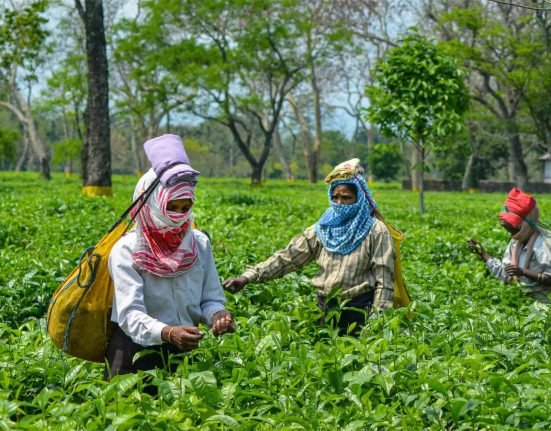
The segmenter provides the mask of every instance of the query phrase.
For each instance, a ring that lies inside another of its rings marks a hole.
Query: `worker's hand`
[[[190,351],[194,349],[198,346],[199,341],[203,338],[204,334],[195,326],[176,326],[170,327],[168,326],[163,329],[163,339],[179,348],[182,351]]]
[[[471,239],[467,241],[467,246],[469,247],[470,251],[481,256],[484,250],[484,249],[479,241],[472,239]]]
[[[235,330],[235,324],[232,317],[231,313],[227,310],[222,310],[215,313],[212,318],[212,331],[214,335],[221,335],[225,333],[234,332]]]
[[[225,280],[222,284],[224,289],[232,293],[234,293],[238,292],[244,288],[248,283],[249,282],[248,278],[244,277],[245,276],[242,276],[238,277],[232,277]]]
[[[510,264],[505,266],[505,271],[509,277],[517,277],[524,276],[525,274],[524,269],[516,265],[515,265]]]
[[[486,262],[489,258],[490,257],[479,241],[472,239],[467,240],[467,245],[472,253],[479,255],[482,259]]]

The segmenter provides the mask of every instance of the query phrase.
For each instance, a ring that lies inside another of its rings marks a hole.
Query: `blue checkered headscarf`
[[[376,218],[375,214],[376,204],[364,178],[359,175],[346,180],[338,180],[331,183],[328,192],[330,206],[322,216],[315,226],[316,233],[322,244],[325,249],[330,252],[343,255],[349,254],[362,242],[369,232]],[[357,200],[355,204],[335,204],[331,199],[334,188],[342,184],[349,184],[354,186],[356,190]]]

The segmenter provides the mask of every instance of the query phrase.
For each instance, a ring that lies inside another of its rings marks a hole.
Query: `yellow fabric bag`
[[[111,315],[114,287],[108,268],[108,259],[111,249],[118,240],[128,230],[128,222],[121,220],[93,247],[87,248],[81,257],[78,265],[57,289],[52,297],[48,311],[47,324],[48,333],[55,345],[67,354],[83,359],[96,362],[103,362],[108,343],[113,332],[114,325],[111,321]]]
[[[391,234],[395,250],[394,287],[394,301],[393,299],[394,308],[405,307],[411,303],[411,299],[406,288],[401,267],[400,252],[400,244],[404,237],[402,232],[386,222],[385,223]]]
[[[137,208],[133,217],[139,212],[159,182],[163,170],[144,193],[130,205],[124,213],[95,246],[87,248],[82,255],[78,264],[55,291],[49,305],[47,316],[47,331],[54,344],[64,352],[75,357],[95,362],[104,362],[105,353],[114,328],[111,317],[114,287],[108,268],[108,257],[113,246],[127,231],[133,222],[127,223],[126,218],[136,206]],[[165,170],[173,166],[169,165]]]

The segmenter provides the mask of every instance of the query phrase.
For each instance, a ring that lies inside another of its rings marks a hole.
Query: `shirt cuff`
[[[161,322],[155,322],[153,325],[151,332],[151,336],[152,344],[155,345],[159,345],[163,343],[162,337],[161,334],[163,328],[168,325],[165,324]]]
[[[249,280],[249,282],[255,282],[259,279],[259,275],[255,271],[251,269],[248,269],[241,275]]]
[[[374,303],[374,309],[375,307],[378,311],[382,311],[393,308],[393,302],[391,301],[382,301],[378,303]]]
[[[497,259],[497,258],[490,256],[485,263],[485,265],[488,269],[492,269],[496,264],[496,261],[498,265],[502,262]]]

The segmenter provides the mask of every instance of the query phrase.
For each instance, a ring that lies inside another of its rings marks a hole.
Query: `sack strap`
[[[138,207],[132,219],[133,222],[135,218],[147,201],[160,181],[161,176],[169,169],[181,163],[182,162],[176,162],[171,164],[170,164],[161,170],[151,185],[143,192],[141,196],[132,203],[124,212],[108,231],[108,233],[112,231],[122,222],[123,222],[130,213],[134,207],[138,206]]]

